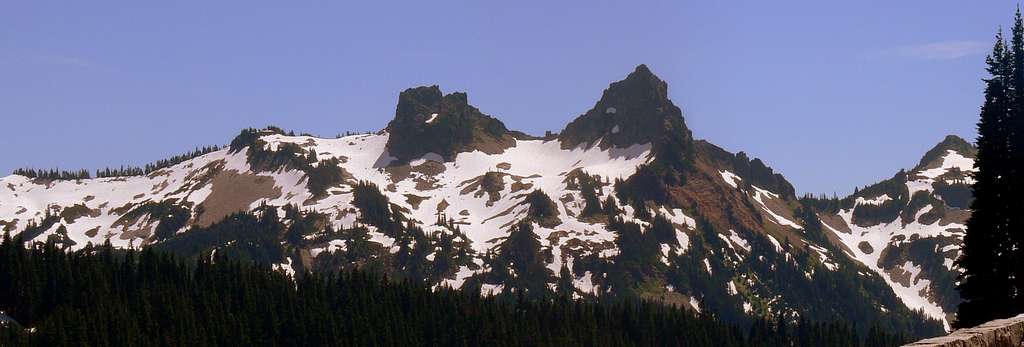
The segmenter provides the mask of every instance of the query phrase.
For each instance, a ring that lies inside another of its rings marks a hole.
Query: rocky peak
[[[976,158],[977,150],[975,146],[961,137],[954,135],[947,135],[943,140],[931,149],[927,151],[915,168],[917,170],[930,166],[934,166],[935,163],[940,160],[951,150],[967,158]]]
[[[386,128],[390,135],[387,144],[388,152],[402,163],[422,157],[433,152],[448,162],[461,152],[479,150],[489,154],[495,154],[515,145],[513,134],[498,120],[483,113],[468,103],[468,94],[459,92],[444,95],[438,86],[434,85],[407,89],[400,94],[395,117]]]
[[[599,140],[601,148],[616,147],[625,147],[636,144],[656,142],[667,133],[675,133],[687,143],[691,142],[691,135],[684,122],[681,111],[667,96],[668,85],[655,75],[644,65],[640,65],[624,79],[610,84],[593,108],[569,123],[559,136],[563,148],[572,148],[582,144],[590,145]]]

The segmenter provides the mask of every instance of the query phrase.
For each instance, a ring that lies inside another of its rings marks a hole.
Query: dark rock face
[[[685,145],[692,142],[692,136],[683,119],[681,110],[667,98],[667,84],[656,76],[644,65],[640,65],[623,80],[612,83],[592,109],[569,123],[559,136],[563,148],[569,149],[581,145],[593,145],[595,141],[601,141],[599,145],[604,149],[611,147],[627,147],[634,144],[657,142],[667,134],[675,132],[673,142],[681,142]]]
[[[502,122],[481,112],[468,103],[467,93],[454,93],[443,95],[439,87],[435,86],[411,88],[404,91],[400,94],[395,117],[388,125],[386,129],[390,134],[387,145],[389,153],[403,163],[422,157],[426,154],[433,153],[440,155],[445,161],[453,160],[458,153],[479,150],[489,154],[497,154],[515,145],[515,138]]]

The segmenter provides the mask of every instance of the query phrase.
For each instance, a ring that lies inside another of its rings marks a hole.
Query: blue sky
[[[379,130],[392,118],[399,91],[411,86],[437,84],[445,91],[468,91],[470,102],[513,128],[535,134],[558,129],[592,106],[608,83],[622,78],[642,62],[670,84],[670,96],[681,109],[696,137],[761,158],[792,181],[799,192],[843,192],[890,176],[900,168],[913,166],[924,152],[949,133],[972,139],[982,94],[983,60],[998,26],[1010,23],[1015,1],[725,1],[606,2],[602,1],[486,2],[258,2],[203,1],[143,2],[53,2],[40,0],[0,2],[0,173],[19,167],[93,168],[146,163],[203,145],[227,143],[241,128],[273,124],[296,131],[332,136],[343,131]]]

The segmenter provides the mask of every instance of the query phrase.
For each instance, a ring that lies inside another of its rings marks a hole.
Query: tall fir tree
[[[1024,18],[1023,20],[1019,5],[1015,15],[1012,40],[1013,76],[1011,87],[1014,99],[1013,107],[1005,124],[1009,154],[1006,161],[1006,170],[1008,199],[1007,204],[1008,210],[1008,243],[1010,247],[1008,261],[1010,266],[1008,272],[1012,277],[1015,296],[1013,303],[1013,308],[1016,313],[1024,313],[1024,179],[1024,145]]]
[[[1012,284],[1009,279],[1009,271],[1011,263],[1006,261],[1010,250],[1006,241],[1008,237],[1007,213],[1008,209],[1008,163],[1009,155],[1007,124],[1015,102],[1013,84],[1017,78],[1014,67],[1017,62],[1013,53],[1021,47],[1008,49],[1000,29],[991,54],[987,58],[987,70],[991,77],[985,80],[985,100],[981,109],[977,139],[978,153],[975,163],[976,173],[973,189],[975,198],[971,205],[972,215],[968,221],[961,256],[956,262],[963,272],[959,277],[958,289],[964,301],[958,308],[956,327],[973,326],[992,319],[1009,315],[1010,311],[1008,305],[1012,298]],[[1019,40],[1015,36],[1014,45]]]
[[[573,276],[567,265],[563,263],[560,270],[556,285],[557,294],[559,298],[571,300],[575,291],[575,287],[573,281]]]

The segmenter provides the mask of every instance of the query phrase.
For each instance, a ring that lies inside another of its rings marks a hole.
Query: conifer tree
[[[981,109],[978,131],[977,145],[979,150],[975,163],[975,182],[973,189],[975,198],[971,205],[972,215],[968,222],[961,256],[956,262],[963,271],[958,287],[964,302],[959,304],[956,325],[960,327],[973,326],[994,318],[1007,315],[1007,304],[1011,302],[1011,284],[1009,278],[1007,258],[1009,254],[1007,220],[1008,214],[1007,187],[1009,178],[1007,170],[1009,153],[1007,123],[1012,107],[1013,82],[1015,75],[1013,69],[1013,50],[1020,50],[1018,46],[1008,51],[1001,30],[997,35],[993,50],[986,60],[991,78],[985,80],[985,101]]]
[[[610,219],[620,213],[620,210],[617,203],[615,199],[611,194],[605,200],[603,206],[603,210],[606,216],[607,215]]]
[[[1010,253],[1007,259],[1009,265],[1007,273],[1012,278],[1015,296],[1013,306],[1014,313],[1024,313],[1024,178],[1024,130],[1024,21],[1018,4],[1014,22],[1011,44],[1013,68],[1013,75],[1011,87],[1013,96],[1013,106],[1004,126],[1008,140],[1007,145],[1008,155],[1005,161],[1007,182],[1008,186],[1006,190],[1008,199],[1007,204],[1008,229],[1007,230]]]
[[[573,276],[567,265],[563,263],[559,273],[558,281],[556,286],[557,294],[561,298],[572,300],[575,289],[573,282]]]
[[[584,207],[581,212],[581,215],[586,216],[593,216],[601,213],[601,204],[598,195],[600,188],[598,181],[591,176],[584,173],[579,179],[579,187],[581,191],[581,195],[584,202]]]
[[[532,224],[524,221],[513,226],[506,240],[498,246],[499,248],[492,268],[498,271],[495,275],[502,277],[507,289],[507,294],[522,295],[529,299],[547,298],[550,291],[547,287],[547,282],[553,276],[546,267],[542,258],[541,245],[538,234],[534,233]]]

